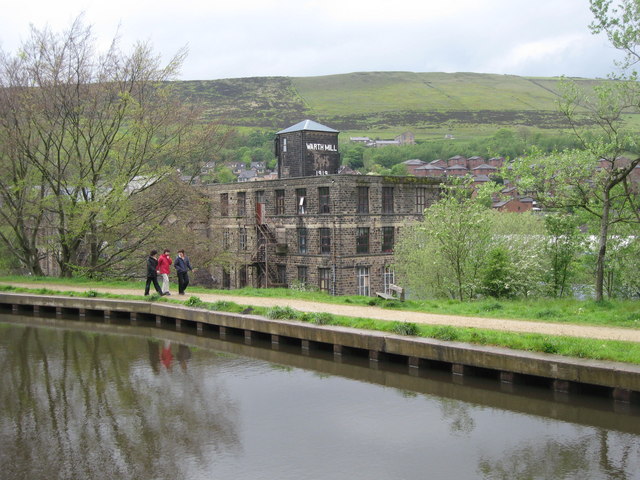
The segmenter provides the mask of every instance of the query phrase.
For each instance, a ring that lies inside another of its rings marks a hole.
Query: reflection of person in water
[[[148,344],[149,358],[152,369],[154,373],[158,373],[160,369],[160,353],[159,342],[154,340],[148,340],[147,342]]]
[[[160,358],[163,364],[167,370],[170,370],[173,357],[171,350],[171,344],[169,341],[165,341],[164,345],[160,354]]]
[[[187,367],[187,363],[188,361],[191,357],[191,352],[188,346],[180,344],[178,348],[177,356],[177,360],[178,360],[183,371],[186,371]]]

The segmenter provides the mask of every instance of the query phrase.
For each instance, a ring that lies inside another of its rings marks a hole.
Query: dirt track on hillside
[[[311,312],[326,312],[339,315],[377,319],[391,321],[400,321],[438,325],[446,325],[528,333],[536,333],[577,337],[640,342],[640,329],[588,326],[528,321],[456,316],[392,310],[369,306],[349,306],[280,298],[247,297],[230,294],[204,294],[198,293],[194,294],[207,303],[222,300],[230,301],[241,305],[266,307],[279,306],[288,306],[300,311]],[[2,284],[28,288],[45,288],[53,290],[75,291],[84,292],[88,287],[76,287],[65,285],[0,282]],[[123,288],[99,288],[92,288],[100,292],[131,295],[140,295],[143,291]],[[187,298],[189,295],[182,297],[175,294],[173,298]]]

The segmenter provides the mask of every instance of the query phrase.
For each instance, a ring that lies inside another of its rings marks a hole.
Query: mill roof
[[[326,126],[312,120],[307,119],[276,133],[278,134],[289,133],[291,132],[307,130],[308,131],[315,131],[324,132],[339,133],[339,131],[330,128]]]

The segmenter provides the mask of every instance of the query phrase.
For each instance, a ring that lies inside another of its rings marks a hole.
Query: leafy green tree
[[[453,185],[446,188],[443,198],[435,204],[425,210],[424,219],[421,223],[404,228],[395,250],[396,263],[399,274],[412,291],[425,296],[443,296],[462,300],[474,298],[479,292],[482,271],[491,241],[491,212],[463,185]]]
[[[624,53],[624,59],[618,63],[622,70],[621,76],[627,74],[627,78],[633,78],[637,76],[637,72],[628,70],[640,61],[640,54],[638,50],[640,43],[640,6],[637,0],[618,0],[614,4],[613,0],[590,0],[590,9],[594,17],[590,27],[593,33],[605,33],[613,47]]]
[[[229,168],[224,166],[216,167],[213,181],[216,183],[230,183],[236,181],[236,177],[233,173]]]
[[[364,154],[365,148],[361,145],[347,147],[343,146],[341,148],[342,163],[346,165],[355,170],[360,169],[364,166]]]
[[[499,130],[486,142],[484,142],[484,151],[483,153],[489,156],[496,156],[498,155],[512,158],[518,156],[526,150],[526,146],[521,137],[520,137],[512,130],[504,128]]]
[[[637,235],[637,229],[636,225],[620,223],[613,226],[608,244],[609,253],[607,257],[603,284],[604,294],[610,298],[640,298],[640,283],[637,272],[640,268],[640,242]],[[587,236],[584,242],[583,253],[577,260],[586,277],[594,275],[598,250],[598,246],[594,236]],[[585,294],[591,294],[588,290]]]
[[[409,175],[408,174],[407,167],[403,164],[395,164],[390,170],[392,175],[403,176]]]
[[[612,226],[621,223],[637,221],[636,212],[630,207],[632,203],[625,185],[631,170],[639,161],[629,161],[621,157],[622,146],[600,140],[585,142],[585,150],[575,150],[559,152],[553,155],[531,156],[515,162],[511,171],[512,179],[516,179],[524,190],[531,191],[541,204],[550,209],[576,209],[584,211],[595,226],[595,235],[597,239],[597,249],[594,276],[595,296],[597,300],[602,300],[608,243]]]
[[[638,48],[640,44],[640,7],[637,0],[622,0],[615,3],[611,0],[590,0],[590,8],[595,17],[590,29],[595,33],[605,32],[612,45],[625,54],[625,59],[618,64],[623,70],[614,77],[616,81],[603,83],[588,91],[580,88],[575,82],[564,82],[560,110],[568,120],[580,145],[581,150],[566,150],[548,155],[537,154],[519,162],[518,173],[522,178],[522,184],[540,196],[544,206],[580,209],[589,214],[597,225],[597,248],[594,273],[595,300],[603,300],[609,242],[612,230],[619,223],[640,222],[637,184],[630,182],[630,175],[640,163],[637,135],[625,124],[625,115],[640,109],[640,91],[634,66],[640,59]],[[595,130],[584,128],[585,123],[598,126]]]
[[[561,297],[569,293],[570,281],[574,273],[573,267],[576,262],[582,242],[582,236],[579,230],[579,218],[575,215],[563,213],[545,215],[544,221],[547,238],[544,244],[544,252],[549,264],[545,277],[545,281],[551,295],[555,297]]]
[[[488,252],[485,266],[482,273],[482,289],[483,293],[489,296],[497,298],[513,296],[514,294],[510,280],[513,269],[508,250],[502,246],[495,246]]]
[[[492,225],[492,248],[504,252],[503,266],[501,270],[500,283],[504,285],[503,292],[505,296],[515,296],[520,297],[537,296],[545,293],[543,286],[544,272],[548,269],[546,259],[542,252],[545,240],[543,220],[530,212],[520,213],[514,213],[493,211]],[[485,281],[491,281],[491,277],[486,277]]]

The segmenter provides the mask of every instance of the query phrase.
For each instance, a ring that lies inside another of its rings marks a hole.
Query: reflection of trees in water
[[[452,434],[469,434],[475,429],[475,422],[470,412],[470,406],[468,403],[452,399],[442,398],[439,403],[443,419],[449,420],[450,428]]]
[[[577,440],[566,442],[550,437],[546,443],[537,442],[516,447],[509,451],[500,453],[500,459],[481,459],[479,469],[483,477],[489,479],[547,479],[566,478],[597,479],[601,478],[627,480],[636,479],[640,470],[640,440],[633,435],[599,429],[592,435],[586,435]]]
[[[237,413],[232,401],[225,396],[224,390],[213,384],[216,377],[180,367],[171,372],[161,370],[151,359],[153,346],[135,338],[29,328],[4,328],[0,337],[0,357],[3,367],[0,371],[0,454],[4,478],[96,478],[187,478],[188,470],[197,470],[210,463],[211,455],[217,452],[233,452],[240,448],[236,424]],[[190,356],[182,349],[180,355],[186,366]]]

